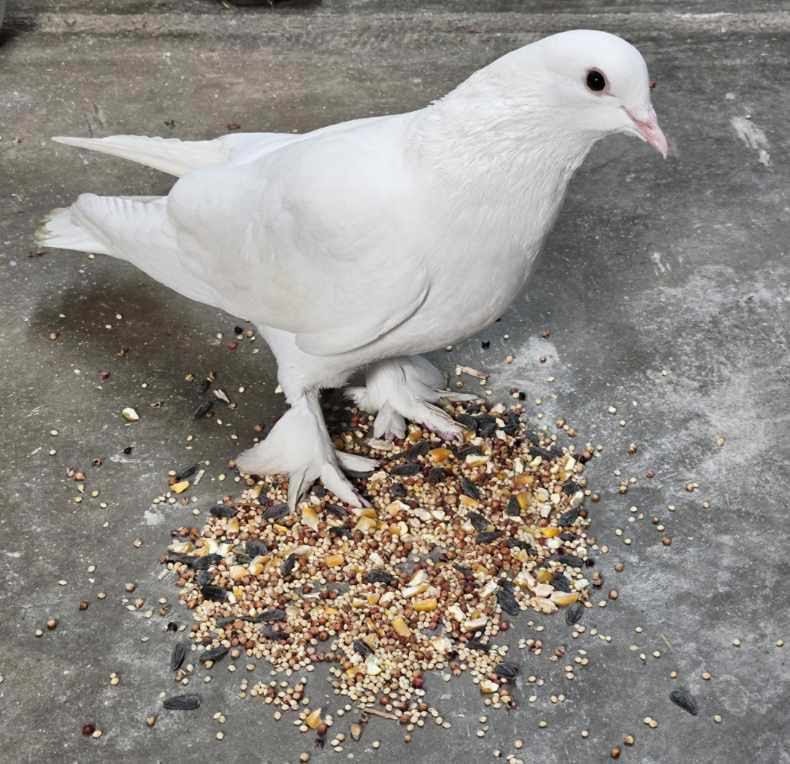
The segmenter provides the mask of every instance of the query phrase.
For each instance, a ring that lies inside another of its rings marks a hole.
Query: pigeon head
[[[594,142],[610,134],[623,133],[638,137],[652,146],[666,158],[668,143],[656,119],[650,96],[652,86],[645,61],[637,49],[621,38],[605,32],[588,30],[572,30],[547,37],[505,55],[474,74],[445,99],[449,106],[460,110],[461,115],[480,114],[487,125],[522,145],[559,144],[572,147],[583,154]]]
[[[614,133],[630,134],[646,142],[666,157],[668,149],[667,139],[658,124],[650,96],[654,82],[650,82],[646,63],[637,49],[621,38],[605,32],[586,30],[574,30],[553,35],[523,49],[529,59],[525,75],[542,93],[544,99],[556,109],[564,121],[565,129],[582,131],[595,139]]]

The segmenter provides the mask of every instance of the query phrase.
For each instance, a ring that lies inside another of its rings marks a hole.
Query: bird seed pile
[[[362,709],[377,707],[408,709],[425,694],[428,671],[458,674],[465,668],[494,708],[515,704],[512,686],[520,665],[507,659],[507,646],[494,644],[494,639],[522,610],[549,614],[565,607],[569,623],[577,622],[587,597],[588,540],[584,464],[593,453],[557,446],[556,437],[529,431],[520,407],[489,406],[478,402],[454,404],[449,412],[467,428],[462,445],[452,446],[414,425],[403,441],[385,442],[371,439],[372,419],[354,410],[350,424],[336,440],[338,448],[380,460],[378,471],[356,478],[356,487],[371,506],[349,509],[317,485],[292,513],[286,503],[287,483],[284,478],[249,479],[242,495],[213,507],[204,528],[179,528],[163,560],[176,572],[183,602],[193,611],[192,639],[202,648],[200,663],[216,662],[228,653],[269,660],[276,670],[301,670],[328,661],[336,690]]]

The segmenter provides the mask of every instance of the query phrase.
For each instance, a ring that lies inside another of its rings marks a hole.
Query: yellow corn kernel
[[[375,519],[367,516],[363,516],[359,518],[353,530],[358,530],[364,533],[375,530],[378,524]]]
[[[321,709],[319,708],[311,712],[305,719],[305,723],[310,729],[314,730],[318,728],[322,723],[321,714]]]
[[[552,578],[552,573],[548,570],[544,568],[538,570],[536,574],[536,578],[539,583],[547,584],[551,582]]]
[[[170,490],[176,494],[180,494],[190,487],[190,482],[187,480],[182,480],[171,485]]]
[[[449,449],[442,447],[428,451],[427,455],[431,462],[435,464],[444,463],[451,459],[452,453]]]
[[[392,621],[392,626],[394,630],[398,635],[402,637],[407,638],[411,636],[411,630],[401,615],[397,615]]]
[[[559,536],[562,532],[560,528],[554,527],[547,527],[545,528],[539,529],[539,534],[546,538],[551,538]]]
[[[422,612],[430,612],[436,610],[438,606],[437,600],[434,598],[429,598],[417,601],[413,606],[415,611]]]
[[[534,474],[526,472],[523,472],[515,477],[513,482],[515,487],[530,487],[534,484],[535,480]]]
[[[313,530],[318,530],[319,518],[318,514],[313,506],[308,504],[304,508],[302,512],[302,523],[306,525]]]
[[[479,501],[464,494],[459,497],[459,502],[461,506],[472,509],[477,508],[481,505]]]
[[[328,555],[325,559],[325,564],[329,567],[337,567],[343,565],[344,561],[344,555],[337,553]]]
[[[521,510],[525,510],[529,508],[533,497],[529,492],[521,492],[516,495],[516,499]]]
[[[227,528],[228,532],[233,533],[238,533],[240,529],[240,525],[239,521],[237,517],[233,517],[228,520],[227,524]]]
[[[560,607],[568,606],[578,601],[578,593],[569,593],[556,591],[552,593],[551,598],[552,602],[553,602]]]

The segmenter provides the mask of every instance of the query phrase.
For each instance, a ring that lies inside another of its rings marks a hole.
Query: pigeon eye
[[[603,74],[594,68],[587,73],[586,84],[589,90],[596,92],[602,92],[606,87],[606,80]]]

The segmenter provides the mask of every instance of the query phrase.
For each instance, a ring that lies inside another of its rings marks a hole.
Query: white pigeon
[[[418,111],[350,121],[303,134],[233,134],[204,142],[122,135],[99,139],[53,138],[59,142],[128,159],[180,177],[165,197],[102,197],[83,193],[71,207],[52,211],[37,235],[42,245],[110,255],[128,261],[177,293],[253,321],[277,358],[279,380],[290,407],[263,441],[240,455],[235,463],[246,474],[289,474],[289,501],[293,506],[316,479],[351,506],[365,504],[343,472],[370,472],[376,462],[334,450],[320,407],[320,389],[343,386],[354,372],[365,369],[365,386],[349,390],[361,409],[376,413],[375,437],[404,435],[405,420],[415,421],[448,439],[458,439],[463,429],[435,404],[444,396],[442,374],[420,355],[474,334],[494,321],[522,289],[543,240],[556,217],[569,180],[596,141],[615,132],[637,136],[666,156],[667,144],[652,108],[647,66],[637,49],[614,34],[578,29],[554,35],[509,53],[478,71],[444,97]]]

